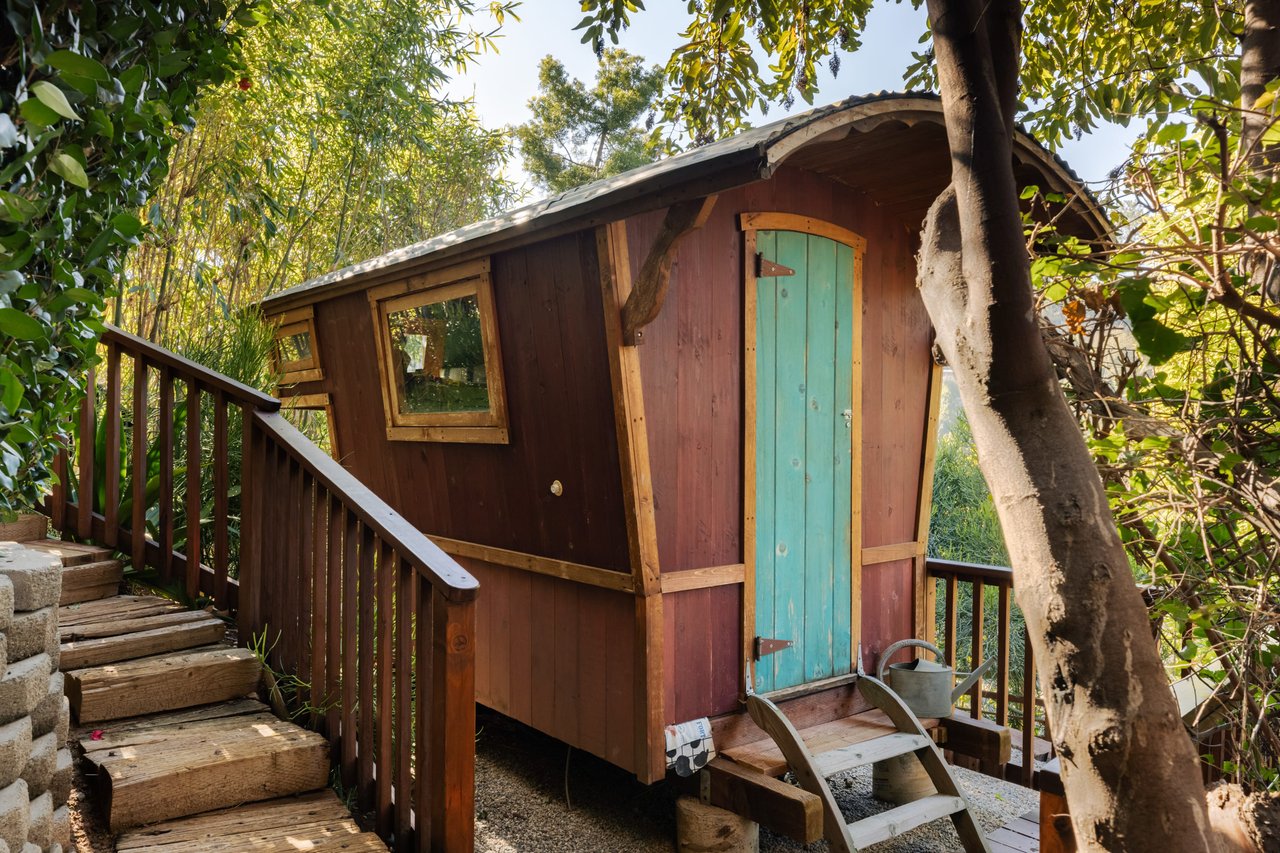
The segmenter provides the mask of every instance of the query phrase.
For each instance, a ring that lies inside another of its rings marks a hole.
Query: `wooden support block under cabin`
[[[260,711],[194,720],[192,713],[186,722],[148,725],[146,719],[119,729],[110,726],[97,741],[87,737],[80,742],[86,761],[97,768],[96,783],[113,833],[140,825],[325,788],[329,773],[329,744],[324,737]]]
[[[66,670],[78,669],[172,651],[177,651],[219,641],[225,634],[225,624],[220,620],[206,615],[204,619],[113,636],[67,642],[61,645],[61,667]]]
[[[256,689],[262,664],[250,650],[236,648],[178,654],[72,671],[66,673],[68,698],[79,722],[86,723],[173,710],[242,697]]]
[[[751,820],[724,809],[709,805],[691,797],[680,797],[676,804],[677,832],[677,850],[681,853],[759,853],[759,825]]]
[[[823,817],[821,800],[815,794],[724,758],[715,758],[700,772],[707,775],[706,787],[709,804],[732,812],[802,844],[808,844],[823,838]]]
[[[1011,758],[1011,730],[994,722],[983,719],[976,719],[958,711],[941,721],[940,726],[945,732],[945,748],[955,753],[999,765],[1007,764]]]
[[[62,587],[59,605],[66,605],[93,600],[108,598],[117,594],[123,578],[123,562],[109,559],[101,561],[84,563],[62,569]]]
[[[331,789],[304,795],[278,799],[165,822],[125,833],[114,848],[121,853],[186,853],[190,851],[288,850],[339,851],[346,853],[369,853],[388,850],[385,845],[374,833],[362,832]]]

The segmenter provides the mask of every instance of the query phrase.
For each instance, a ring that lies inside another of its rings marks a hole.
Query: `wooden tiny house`
[[[930,96],[884,95],[850,100],[781,121],[312,280],[265,300],[266,311],[281,320],[295,382],[281,391],[329,408],[342,464],[477,577],[477,701],[653,781],[665,776],[664,725],[711,716],[719,747],[763,736],[740,710],[748,671],[757,689],[791,698],[787,711],[811,722],[851,712],[842,685],[860,646],[869,668],[891,641],[931,633],[932,607],[924,560],[940,373],[931,356],[931,327],[915,286],[914,251],[926,208],[949,180],[949,164],[940,104]],[[1025,135],[1018,135],[1019,179],[1075,199],[1060,221],[1082,233],[1097,234],[1103,220],[1066,168]]]

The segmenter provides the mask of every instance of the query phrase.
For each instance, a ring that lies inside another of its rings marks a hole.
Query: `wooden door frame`
[[[812,217],[793,213],[763,211],[739,213],[738,228],[743,232],[743,542],[743,636],[743,674],[750,672],[752,683],[757,683],[753,646],[756,633],[755,615],[756,493],[756,323],[757,315],[756,236],[758,231],[790,231],[828,238],[853,250],[853,293],[851,390],[852,418],[850,434],[851,470],[850,591],[851,670],[855,664],[861,635],[862,523],[862,461],[863,263],[867,242],[864,237],[839,225]],[[745,677],[739,687],[745,695]]]

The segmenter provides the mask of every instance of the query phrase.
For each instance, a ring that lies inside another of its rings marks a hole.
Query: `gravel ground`
[[[477,850],[486,853],[592,851],[669,851],[675,847],[674,791],[668,785],[644,786],[625,772],[519,724],[480,709],[481,730],[477,740]],[[957,768],[956,774],[969,797],[980,825],[988,832],[1036,807],[1039,795],[1018,786]],[[950,821],[937,821],[874,848],[879,853],[935,853],[962,849]],[[870,767],[833,777],[832,787],[846,817],[851,819],[892,808],[871,797]],[[805,847],[762,830],[761,851],[826,851],[824,841]]]

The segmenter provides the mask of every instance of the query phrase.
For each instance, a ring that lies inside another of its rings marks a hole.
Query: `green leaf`
[[[0,220],[18,223],[23,223],[34,217],[39,210],[37,205],[29,200],[17,194],[5,191],[0,191]]]
[[[20,340],[34,341],[44,338],[47,333],[46,327],[36,319],[25,313],[13,308],[0,308],[0,332]]]
[[[72,107],[62,90],[50,82],[41,80],[31,84],[31,92],[37,97],[39,101],[59,115],[69,119],[77,120],[81,118]]]
[[[53,110],[35,98],[28,98],[19,105],[19,113],[26,122],[36,128],[44,128],[54,125],[60,120],[60,116]]]
[[[1153,364],[1159,365],[1164,363],[1175,354],[1188,348],[1194,340],[1167,327],[1155,320],[1132,323],[1132,330],[1139,346],[1139,350]]]
[[[89,185],[88,178],[82,165],[72,156],[64,152],[57,152],[49,159],[49,168],[69,183],[87,189]]]
[[[1278,225],[1277,218],[1268,216],[1255,216],[1246,220],[1243,227],[1255,232],[1264,232],[1277,230]]]
[[[115,215],[111,221],[112,227],[122,235],[131,238],[136,236],[142,231],[142,225],[138,218],[132,214],[126,212],[122,212]]]
[[[46,57],[46,63],[60,71],[82,77],[88,78],[101,83],[109,83],[111,78],[106,68],[99,62],[87,56],[68,50],[58,50]]]
[[[21,381],[11,372],[7,370],[0,370],[0,406],[12,416],[18,409],[23,397],[24,387]]]

